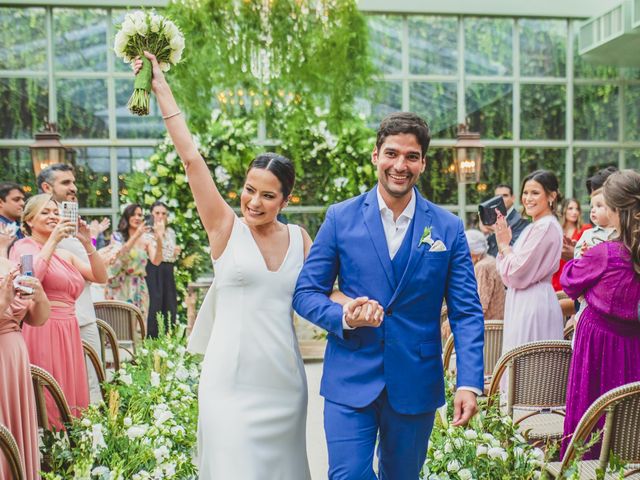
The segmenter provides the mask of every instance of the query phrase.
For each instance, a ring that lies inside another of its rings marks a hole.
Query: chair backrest
[[[587,410],[579,422],[563,459],[560,473],[570,466],[576,454],[576,447],[585,444],[596,427],[600,419],[605,415],[605,424],[602,436],[602,444],[599,461],[601,467],[607,466],[611,452],[625,464],[640,464],[640,443],[639,439],[640,425],[640,382],[633,382],[613,389],[599,397]]]
[[[12,434],[4,425],[0,424],[0,449],[4,454],[8,463],[11,475],[11,477],[5,480],[22,480],[26,478],[23,470],[22,462],[17,444]]]
[[[31,373],[35,396],[38,421],[38,425],[44,429],[49,429],[49,422],[44,393],[45,388],[50,393],[58,409],[62,423],[67,424],[71,423],[71,412],[63,392],[60,386],[50,373],[38,366],[31,365]]]
[[[572,340],[575,332],[575,323],[571,323],[566,325],[563,332],[563,336],[564,340]]]
[[[484,371],[485,379],[492,376],[497,362],[500,357],[502,346],[503,332],[504,324],[502,320],[486,320],[484,331]],[[443,352],[443,358],[444,370],[446,371],[452,368],[451,361],[454,350],[454,338],[451,334],[444,345]]]
[[[498,390],[502,377],[505,373],[509,374],[507,397],[507,414],[512,415],[514,406],[521,407],[546,408],[557,408],[565,406],[568,375],[572,354],[571,342],[563,340],[548,340],[524,344],[504,354],[499,360],[495,368],[488,394],[490,403]]]
[[[120,369],[120,359],[117,336],[115,332],[108,323],[103,320],[98,318],[96,321],[100,337],[101,351],[101,356],[103,363],[103,367],[105,371],[110,367],[117,371]],[[108,359],[106,347],[107,342],[109,346],[111,354],[111,359]]]
[[[89,361],[93,368],[96,374],[100,387],[103,400],[105,397],[105,393],[104,389],[103,384],[106,380],[106,375],[98,353],[93,348],[86,340],[82,340],[82,344],[85,357],[89,359]]]
[[[94,303],[96,317],[106,321],[112,328],[115,332],[119,341],[128,341],[132,343],[134,352],[138,342],[143,340],[146,336],[145,320],[140,309],[130,303],[114,300],[105,300]]]

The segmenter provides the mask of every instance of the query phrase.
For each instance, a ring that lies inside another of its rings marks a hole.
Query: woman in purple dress
[[[575,335],[575,346],[568,380],[567,403],[562,450],[564,452],[579,421],[588,408],[599,396],[612,389],[631,382],[640,381],[640,323],[638,319],[638,304],[640,300],[640,174],[631,169],[613,173],[604,184],[603,191],[611,222],[619,234],[615,240],[598,244],[586,252],[582,258],[569,261],[566,265],[561,277],[561,283],[565,292],[574,299],[584,294],[588,306],[581,315]],[[597,458],[601,446],[597,445],[585,455],[585,459]],[[604,422],[602,418],[597,428],[602,429]]]

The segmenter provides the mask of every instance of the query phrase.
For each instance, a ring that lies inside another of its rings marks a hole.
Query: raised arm
[[[213,180],[207,165],[197,149],[183,115],[182,115],[169,86],[154,55],[145,52],[146,57],[151,61],[153,69],[152,89],[156,97],[169,134],[183,163],[199,215],[209,239],[212,255],[215,259],[220,256],[225,248],[232,230],[235,214],[219,192]],[[143,61],[137,60],[133,68],[137,73],[141,67]]]

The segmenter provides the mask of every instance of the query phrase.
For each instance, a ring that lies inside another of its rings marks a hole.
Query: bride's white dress
[[[215,279],[215,320],[203,363],[199,392],[199,429],[198,433],[199,473],[200,480],[310,480],[306,449],[307,386],[303,363],[299,352],[293,324],[292,298],[297,278],[304,262],[304,249],[302,235],[299,226],[289,225],[289,247],[285,258],[278,271],[269,271],[249,228],[236,217],[228,244],[220,258],[214,261]]]

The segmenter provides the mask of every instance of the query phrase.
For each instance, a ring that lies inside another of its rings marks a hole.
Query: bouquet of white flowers
[[[163,71],[168,71],[171,65],[176,65],[181,59],[185,44],[183,35],[173,22],[155,13],[138,10],[127,14],[115,37],[114,50],[117,57],[123,58],[125,63],[132,63],[137,56],[142,59],[143,65],[134,82],[134,91],[128,103],[128,107],[131,112],[138,115],[149,115],[149,93],[151,89],[152,69],[151,63],[144,55],[144,50],[155,55]]]

